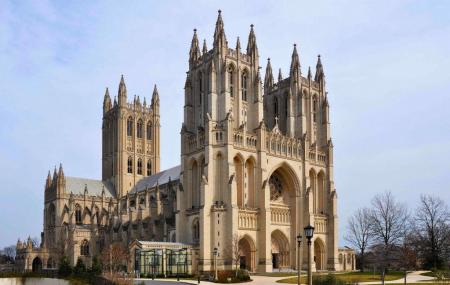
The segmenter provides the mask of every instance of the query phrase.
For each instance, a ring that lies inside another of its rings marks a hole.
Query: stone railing
[[[267,153],[274,155],[290,158],[298,159],[302,159],[302,143],[300,139],[287,137],[279,133],[275,133],[269,132],[266,136],[266,149]]]
[[[327,157],[325,153],[323,152],[317,151],[310,151],[309,154],[309,159],[314,162],[316,162],[322,164],[326,164],[327,162]]]
[[[272,224],[283,225],[290,225],[290,217],[291,217],[290,213],[290,209],[286,206],[271,206],[271,222]]]
[[[320,215],[315,215],[314,226],[316,234],[317,233],[327,233],[328,225],[326,216]]]
[[[239,209],[238,218],[238,225],[239,229],[253,230],[257,230],[258,222],[257,224],[258,218],[258,210],[254,209],[241,209],[243,208]]]
[[[249,133],[244,134],[244,133],[240,131],[236,131],[234,132],[233,141],[233,145],[239,147],[245,148],[253,150],[256,150],[257,140],[257,136]]]

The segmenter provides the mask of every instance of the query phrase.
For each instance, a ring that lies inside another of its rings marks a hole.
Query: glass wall
[[[140,249],[136,249],[135,254],[135,273],[142,278],[161,277],[165,277],[184,276],[191,275],[192,267],[191,253],[185,248],[180,249],[152,249],[146,250]]]

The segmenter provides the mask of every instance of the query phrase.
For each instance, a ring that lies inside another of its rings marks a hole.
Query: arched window
[[[75,216],[76,224],[80,225],[81,223],[82,225],[82,218],[81,207],[77,204],[75,208]]]
[[[242,99],[243,101],[247,101],[247,74],[245,71],[242,75]]]
[[[276,97],[274,97],[274,117],[278,117],[279,116],[278,111],[278,98]]]
[[[234,98],[234,76],[233,69],[231,66],[228,71],[229,87],[230,97]]]
[[[139,158],[137,164],[137,173],[138,175],[142,175],[143,171],[142,170],[142,159]]]
[[[150,122],[148,122],[147,127],[147,140],[151,140],[152,138],[152,123]]]
[[[193,241],[194,243],[198,243],[200,238],[200,232],[199,221],[197,218],[195,221],[194,219],[192,230],[193,237]]]
[[[56,218],[56,212],[54,204],[50,204],[48,211],[48,220],[49,226],[55,226]]]
[[[127,120],[127,136],[131,137],[133,134],[133,121],[132,117],[129,117]]]
[[[199,105],[203,104],[202,103],[203,89],[203,79],[202,74],[200,71],[198,80],[199,82]]]
[[[285,94],[285,116],[287,119],[288,113],[288,106],[289,108],[288,103],[289,103],[288,98],[288,94]]]
[[[80,255],[83,256],[89,256],[89,243],[86,239],[84,240],[83,241],[80,246]]]
[[[128,173],[132,173],[133,171],[133,161],[131,157],[128,158],[127,167],[127,171]]]
[[[152,174],[152,164],[150,160],[148,160],[147,165],[147,176],[153,175]]]
[[[313,122],[316,123],[317,119],[317,98],[315,95],[313,98]]]
[[[137,124],[137,136],[138,138],[142,138],[143,136],[143,124],[142,120],[139,120]]]

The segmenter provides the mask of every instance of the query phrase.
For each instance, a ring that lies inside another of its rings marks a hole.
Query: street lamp
[[[312,285],[312,273],[311,254],[311,240],[313,236],[314,232],[314,227],[310,225],[309,225],[304,228],[304,233],[308,241],[308,285]]]
[[[214,259],[214,267],[215,271],[214,280],[217,280],[217,261],[218,249],[215,247],[213,251]]]
[[[298,263],[297,261],[298,277],[298,285],[301,285],[300,276],[301,278],[301,247],[302,237],[303,236],[299,235],[297,237],[298,246],[297,253]]]

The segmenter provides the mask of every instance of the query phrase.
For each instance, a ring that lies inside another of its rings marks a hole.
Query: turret
[[[321,57],[322,56],[318,55],[318,58],[316,66],[316,71],[314,80],[317,82],[319,82],[323,80],[324,78],[324,74],[323,67],[321,61]]]
[[[274,81],[271,64],[270,59],[269,57],[268,60],[266,68],[264,83],[264,88],[267,90],[271,89],[273,86]],[[268,93],[266,92],[265,92],[266,94]]]
[[[55,185],[57,181],[57,175],[56,166],[55,166],[52,179],[52,184]]]
[[[58,174],[58,182],[63,182],[65,181],[65,177],[63,169],[61,162],[60,164]]]
[[[203,55],[207,53],[208,49],[207,48],[206,39],[204,39],[203,44],[203,46],[202,51]]]
[[[46,189],[50,188],[52,182],[50,170],[49,169],[48,174],[46,179],[45,188]]]
[[[253,57],[251,58],[256,59],[258,56],[258,50],[256,42],[256,37],[254,31],[254,26],[253,24],[249,27],[251,27],[248,39],[247,51],[247,55]]]
[[[159,94],[157,89],[157,85],[155,83],[154,88],[151,101],[151,108],[152,108],[155,115],[159,115],[159,105],[160,107]]]
[[[290,78],[296,80],[301,74],[301,69],[300,62],[296,46],[296,44],[294,44],[294,48],[293,50],[290,68]]]
[[[31,237],[28,237],[27,242],[27,249],[32,249],[33,247],[33,243]]]
[[[105,95],[104,94],[103,109],[103,114],[107,113],[112,107],[111,99],[108,88],[106,88]]]
[[[280,67],[278,75],[278,82],[281,82],[283,78],[282,76],[282,72]]]
[[[218,11],[218,16],[215,29],[213,47],[214,49],[220,52],[223,48],[227,48],[227,42],[225,33],[224,29],[224,25],[221,14],[221,10]]]
[[[201,56],[199,47],[199,43],[197,35],[197,31],[198,30],[194,29],[194,33],[191,44],[189,55],[189,64],[191,65],[195,63],[200,57]]]
[[[119,106],[126,106],[127,100],[127,93],[126,86],[125,84],[123,75],[122,74],[119,86],[118,95],[118,102]]]
[[[18,250],[22,249],[22,243],[20,239],[19,238],[16,245],[16,249]]]
[[[237,37],[236,48],[237,55],[239,56],[241,48],[240,41],[239,37]]]

